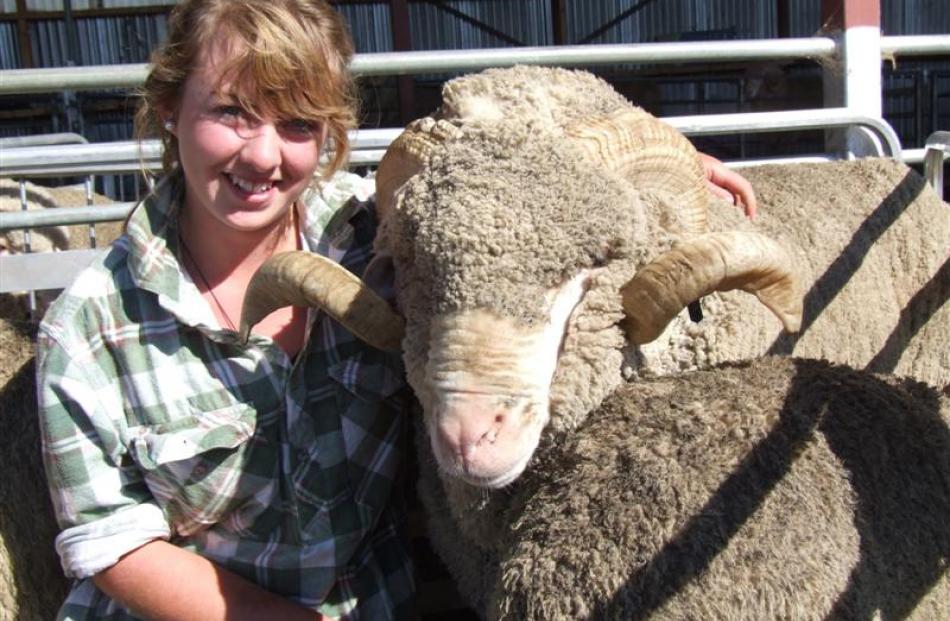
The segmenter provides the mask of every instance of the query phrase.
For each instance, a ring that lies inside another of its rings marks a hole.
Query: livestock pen
[[[944,155],[950,146],[950,138],[944,133],[933,136],[927,149],[903,150],[895,131],[865,104],[879,98],[880,78],[853,79],[863,68],[845,65],[857,57],[867,57],[867,45],[877,45],[869,71],[876,72],[883,57],[919,54],[950,54],[948,37],[879,37],[856,42],[845,36],[790,40],[574,47],[472,52],[413,52],[365,55],[357,58],[352,69],[362,75],[400,74],[444,70],[473,70],[485,67],[530,64],[582,66],[622,62],[667,63],[709,59],[734,60],[801,58],[821,59],[832,76],[853,76],[843,83],[841,104],[817,110],[676,117],[664,119],[689,136],[784,131],[791,129],[828,129],[846,137],[830,143],[830,152],[792,159],[796,161],[823,161],[868,155],[887,157],[910,163],[925,162],[929,180],[940,188]],[[27,498],[22,488],[13,486],[10,472],[24,472],[25,466],[40,468],[36,451],[30,452],[30,420],[11,420],[10,411],[28,411],[32,396],[32,352],[28,322],[3,322],[0,345],[4,359],[0,392],[3,413],[0,458],[5,474],[0,480],[0,503],[21,507],[28,513],[22,523],[0,522],[4,550],[0,568],[12,567],[12,580],[1,587],[27,601],[31,593],[57,591],[43,587],[52,577],[40,568],[49,566],[51,551],[42,549],[51,530],[35,527],[46,506]],[[156,170],[160,155],[156,144],[115,143],[111,144],[4,147],[0,156],[0,176],[20,179],[135,171],[143,164],[148,171]],[[0,293],[60,289],[102,249],[88,248],[55,253],[31,253],[0,256]],[[3,72],[0,76],[0,93],[134,86],[144,78],[144,66]],[[66,210],[26,211],[0,214],[0,232],[34,227],[84,224],[125,219],[132,203],[78,207]],[[362,130],[355,134],[352,166],[373,166],[399,129]],[[21,609],[23,618],[44,616],[40,607]],[[734,166],[751,166],[779,161],[731,161]],[[41,478],[34,470],[37,494],[45,494]]]
[[[873,37],[869,40],[852,41],[846,30],[845,35],[779,40],[694,42],[453,51],[398,52],[357,55],[351,68],[358,76],[397,75],[442,71],[466,71],[519,64],[555,65],[580,67],[622,63],[664,64],[703,61],[752,61],[808,58],[820,62],[831,79],[839,77],[838,93],[825,108],[771,112],[680,116],[663,119],[688,136],[700,136],[816,129],[829,130],[828,153],[803,156],[728,162],[737,167],[783,162],[820,161],[874,155],[926,166],[925,174],[935,187],[943,187],[943,160],[950,147],[950,137],[938,131],[923,149],[902,149],[898,135],[880,115],[880,61],[867,62],[867,58],[876,59],[950,53],[950,36]],[[0,151],[0,176],[20,179],[137,172],[153,173],[160,167],[161,155],[157,140],[140,144],[132,142],[61,144],[20,146],[8,141]],[[129,65],[0,71],[0,95],[49,91],[136,87],[145,79],[145,65]],[[54,257],[32,256],[28,253],[0,258],[0,293],[62,288],[96,253],[76,249]],[[52,212],[28,212],[23,198],[23,213],[0,212],[0,231],[123,220],[135,203],[122,203],[92,207],[91,192],[86,207]],[[360,130],[353,133],[351,167],[374,166],[401,128]]]

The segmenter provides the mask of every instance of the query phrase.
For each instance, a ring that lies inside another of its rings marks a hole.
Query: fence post
[[[826,107],[848,107],[853,113],[882,118],[880,0],[822,0],[822,30],[838,41],[838,52],[834,61],[825,64],[823,74],[824,102]],[[847,130],[834,130],[826,133],[826,152],[846,154],[850,157],[858,157],[880,153],[878,138],[861,127]]]

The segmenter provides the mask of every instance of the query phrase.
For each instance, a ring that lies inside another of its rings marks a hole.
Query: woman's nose
[[[275,125],[270,122],[260,122],[246,135],[240,156],[243,162],[257,171],[269,171],[279,166],[281,159],[280,146],[280,136]]]

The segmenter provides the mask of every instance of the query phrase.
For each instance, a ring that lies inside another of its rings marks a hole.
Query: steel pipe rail
[[[113,221],[124,220],[137,203],[133,202],[116,203],[51,209],[27,210],[8,212],[0,212],[0,232],[15,229],[68,225],[82,225]]]
[[[467,71],[517,64],[565,65],[577,66],[620,63],[639,63],[662,64],[714,60],[718,61],[771,60],[806,58],[831,58],[837,53],[837,42],[829,36],[785,39],[565,46],[508,48],[471,50],[440,50],[360,54],[354,58],[351,68],[356,75],[370,76],[441,72]],[[133,88],[141,86],[148,72],[147,64],[128,64],[13,70],[0,71],[0,95],[73,90],[96,90],[116,88]],[[937,54],[950,54],[950,37],[942,35],[920,36],[886,36],[881,38],[882,56]]]
[[[0,95],[22,94],[68,90],[100,90],[122,88],[136,88],[143,85],[148,72],[148,65],[143,63],[134,64],[101,65],[30,69],[0,70]]]
[[[143,142],[141,147],[134,141],[51,147],[29,147],[0,151],[0,176],[58,176],[92,174],[107,172],[138,172],[143,164],[148,171],[160,170],[161,146],[157,140]],[[857,125],[869,127],[883,139],[889,151],[886,155],[900,157],[900,143],[893,129],[883,120],[853,114],[845,108],[671,117],[663,119],[688,135],[704,135],[737,132],[753,133],[803,129],[817,129]],[[372,165],[379,162],[385,149],[402,131],[399,127],[373,130],[359,130],[351,134],[352,150],[350,166]]]
[[[158,140],[148,140],[141,143],[134,141],[119,141],[107,143],[89,143],[81,145],[38,146],[4,149],[0,150],[0,176],[8,177],[19,176],[66,176],[122,172],[157,171],[161,169],[162,146]],[[377,163],[390,143],[403,131],[399,127],[390,129],[358,130],[349,133],[352,147],[351,166]]]
[[[489,67],[501,67],[521,64],[582,66],[587,65],[625,63],[666,64],[694,61],[730,61],[796,59],[804,57],[825,58],[835,54],[836,44],[832,38],[814,37],[793,39],[686,42],[505,48],[474,50],[442,50],[365,54],[356,56],[351,66],[356,75],[401,75],[405,74],[480,70]]]
[[[899,55],[903,56],[918,55],[950,55],[950,35],[914,35],[910,36],[881,36],[881,52],[883,56]]]
[[[50,145],[75,144],[88,144],[88,140],[79,134],[67,132],[68,133],[58,133],[8,137],[0,138],[0,157],[2,157],[3,149],[16,148],[15,149],[33,146]]]
[[[63,176],[113,172],[138,171],[143,164],[147,170],[158,169],[161,165],[162,146],[156,139],[140,143],[136,141],[119,141],[107,143],[90,143],[73,145],[35,146],[0,150],[0,176],[39,176],[50,175]]]
[[[440,50],[359,54],[352,61],[351,68],[355,75],[372,76],[440,72],[467,71],[518,64],[569,65],[575,66],[620,63],[648,63],[652,64],[715,60],[722,62],[728,61],[793,59],[805,57],[823,58],[835,55],[836,45],[834,39],[823,37],[789,39],[566,46],[510,48],[467,50]],[[0,70],[0,95],[68,90],[89,90],[139,87],[144,82],[148,69],[147,64],[128,64],[36,69]]]
[[[827,108],[772,112],[722,114],[669,117],[662,119],[688,136],[711,135],[731,133],[755,133],[859,126],[872,130],[881,140],[887,151],[878,155],[900,158],[902,150],[899,138],[893,128],[883,119],[856,114],[847,108]]]

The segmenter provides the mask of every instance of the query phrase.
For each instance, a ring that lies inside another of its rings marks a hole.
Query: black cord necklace
[[[225,320],[228,326],[232,331],[236,331],[235,325],[223,305],[215,294],[213,289],[188,248],[182,236],[179,234],[179,239],[183,252],[183,256],[191,265],[204,286],[217,306]]]

